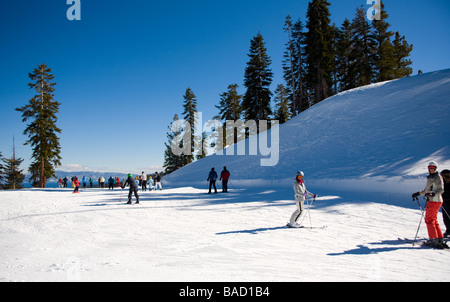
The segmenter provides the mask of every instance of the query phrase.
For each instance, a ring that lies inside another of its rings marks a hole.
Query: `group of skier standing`
[[[108,181],[109,189],[113,189],[114,187],[119,186],[123,189],[128,186],[129,186],[128,204],[131,204],[132,194],[134,193],[136,199],[136,203],[139,204],[138,185],[142,187],[142,191],[147,191],[147,184],[149,184],[149,189],[151,190],[159,188],[162,192],[161,178],[162,178],[158,172],[155,172],[154,180],[150,175],[148,178],[144,171],[139,177],[133,178],[132,174],[128,174],[126,180],[121,182],[119,178],[117,177],[114,178],[111,176]],[[79,183],[78,177],[75,176],[71,178],[74,189],[73,193],[79,193],[80,181]],[[99,187],[104,189],[104,179],[102,176],[99,180]],[[64,187],[67,187],[67,179],[65,176],[65,180],[59,181],[65,184]],[[85,179],[85,177],[82,178]],[[83,187],[86,188],[86,186]]]

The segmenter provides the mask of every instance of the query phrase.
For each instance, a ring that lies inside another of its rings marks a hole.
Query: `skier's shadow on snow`
[[[261,232],[272,231],[283,229],[286,229],[286,226],[279,226],[277,227],[259,228],[248,230],[241,230],[224,232],[216,233],[216,235],[239,234],[242,233],[254,234],[257,234]]]
[[[328,253],[327,255],[331,256],[352,255],[365,255],[376,254],[384,252],[391,252],[397,250],[401,250],[416,249],[419,247],[415,247],[411,244],[406,244],[406,246],[404,242],[397,240],[386,240],[382,241],[373,243],[369,243],[369,245],[382,245],[386,247],[378,247],[374,248],[366,245],[357,245],[357,248],[345,251],[338,253]]]

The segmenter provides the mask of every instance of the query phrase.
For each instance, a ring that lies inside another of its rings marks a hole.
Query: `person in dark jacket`
[[[209,173],[207,181],[209,181],[209,190],[208,194],[211,194],[211,189],[213,185],[214,188],[216,194],[217,192],[216,184],[215,184],[218,177],[217,173],[213,167]]]
[[[112,177],[111,175],[108,181],[109,189],[113,190],[114,186],[114,179]]]
[[[159,172],[155,172],[154,182],[155,190],[156,192],[158,185],[160,189],[162,192],[161,177],[158,173]]]
[[[136,204],[140,204],[139,203],[138,186],[137,185],[131,174],[128,174],[128,177],[123,186],[124,189],[128,184],[130,188],[129,189],[128,200],[127,204],[131,204],[132,195],[133,191],[136,198]]]
[[[225,165],[224,168],[222,172],[221,173],[220,179],[222,182],[222,192],[228,192],[228,181],[230,177],[230,173],[227,169]]]
[[[446,231],[443,234],[446,238],[450,236],[450,170],[445,170],[441,171],[441,175],[443,179],[444,183],[444,192],[442,195],[443,201],[442,212],[444,223],[446,227]]]

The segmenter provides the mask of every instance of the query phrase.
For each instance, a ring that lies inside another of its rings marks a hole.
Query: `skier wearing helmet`
[[[425,195],[427,201],[426,208],[425,221],[427,228],[429,239],[425,244],[425,245],[440,249],[447,248],[449,247],[444,243],[443,238],[443,234],[441,230],[440,226],[438,222],[438,213],[441,207],[443,202],[442,195],[444,191],[444,185],[442,177],[438,174],[437,168],[438,166],[436,162],[430,162],[428,166],[429,175],[427,177],[427,181],[425,189],[423,191],[417,192],[412,195],[414,199],[420,195]]]
[[[296,177],[293,187],[294,189],[297,208],[291,216],[290,220],[287,226],[293,228],[298,228],[302,227],[298,222],[304,212],[304,202],[307,196],[314,197],[315,199],[316,195],[308,191],[303,180],[304,174],[302,171],[298,171]]]
[[[128,177],[122,188],[124,188],[128,185],[127,184],[131,187],[129,189],[128,200],[127,204],[131,204],[132,195],[133,191],[136,198],[136,204],[139,204],[139,200],[138,189],[137,185],[133,178],[131,174],[128,174]]]

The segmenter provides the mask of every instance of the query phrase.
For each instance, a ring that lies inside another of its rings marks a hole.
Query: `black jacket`
[[[125,188],[128,184],[130,187],[130,189],[133,188],[137,189],[137,186],[133,178],[132,177],[128,177],[123,187]]]
[[[446,183],[444,180],[444,194],[443,192],[442,197],[444,201],[444,202],[449,203],[450,201],[450,183]]]

